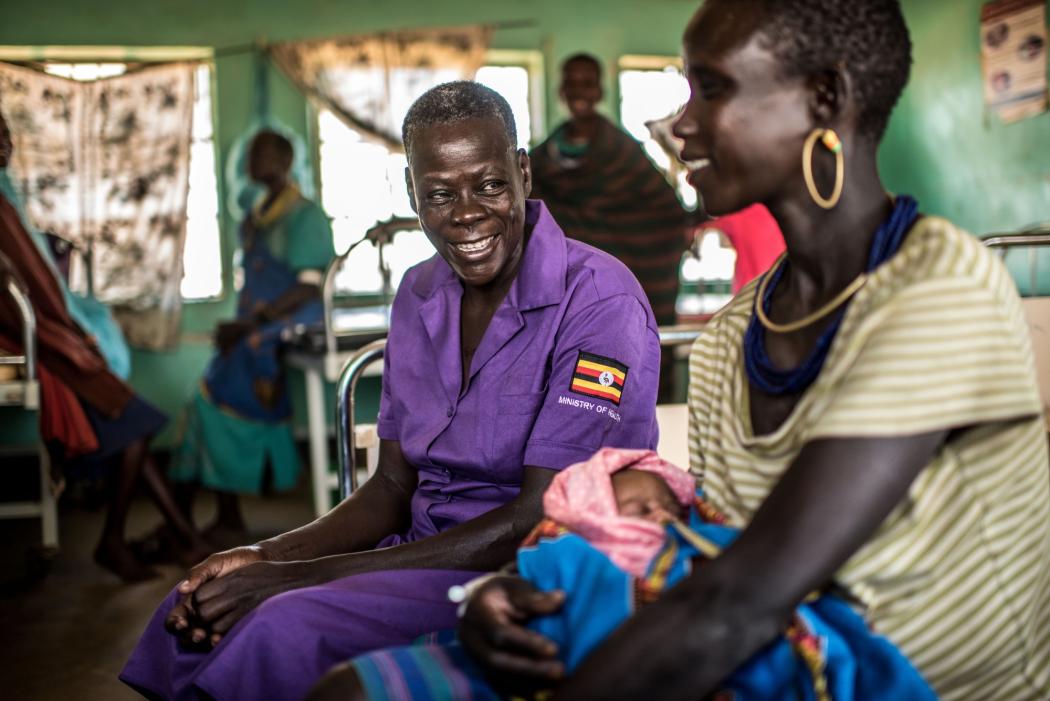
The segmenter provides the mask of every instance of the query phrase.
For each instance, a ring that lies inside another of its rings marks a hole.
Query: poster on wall
[[[1047,111],[1047,37],[1045,0],[996,0],[983,5],[981,16],[981,48],[985,102],[1007,124]]]

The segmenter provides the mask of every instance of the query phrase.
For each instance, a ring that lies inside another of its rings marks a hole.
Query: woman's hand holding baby
[[[565,671],[563,663],[557,659],[557,647],[552,641],[525,627],[530,619],[556,612],[564,602],[564,593],[559,591],[541,592],[519,577],[511,575],[499,575],[491,578],[471,594],[461,623],[460,636],[466,649],[485,667],[526,683],[550,684],[563,678]]]

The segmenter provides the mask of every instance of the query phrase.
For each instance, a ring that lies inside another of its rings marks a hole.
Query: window
[[[183,254],[184,272],[180,287],[182,298],[189,300],[214,298],[222,293],[222,276],[218,202],[211,94],[211,66],[203,62],[196,71],[196,96],[194,104],[187,212],[187,231]],[[68,63],[50,62],[44,64],[45,71],[53,75],[81,81],[92,81],[121,75],[127,71],[129,64],[121,62],[89,63]]]
[[[491,88],[505,97],[510,104],[514,118],[518,141],[517,147],[528,149],[531,136],[531,119],[529,111],[529,77],[527,69],[521,66],[487,65],[479,68],[474,80]]]
[[[196,75],[196,97],[194,106],[187,206],[187,229],[183,255],[183,276],[180,287],[182,298],[188,300],[198,300],[218,297],[222,292],[222,267],[219,222],[219,214],[211,92],[211,65],[203,64],[198,67]]]
[[[538,51],[490,49],[487,53],[487,63],[478,70],[475,80],[497,91],[507,99],[514,115],[518,134],[518,147],[528,149],[531,144],[540,142],[545,136],[544,120],[544,75],[542,53]]]
[[[650,56],[622,56],[619,62],[620,113],[622,126],[639,141],[655,164],[673,178],[680,198],[687,207],[695,207],[697,203],[696,191],[685,181],[686,173],[652,137],[645,122],[667,117],[678,112],[689,96],[688,84],[681,72],[679,59],[672,57]],[[677,305],[678,314],[688,315],[714,312],[726,302],[729,284],[733,277],[736,255],[732,249],[723,245],[721,234],[710,229],[693,245],[691,254],[684,255],[680,273],[683,284]]]
[[[44,65],[47,73],[69,79],[81,81],[90,81],[119,76],[125,73],[127,69],[127,65],[123,63],[49,63]]]
[[[321,186],[321,204],[332,221],[334,244],[337,251],[344,251],[373,225],[392,216],[413,217],[404,179],[406,157],[367,139],[359,132],[347,126],[328,110],[319,110],[317,124]],[[498,91],[508,100],[514,113],[519,139],[519,147],[527,148],[530,141],[542,132],[542,107],[536,82],[543,72],[537,69],[539,52],[493,52],[489,53],[490,63],[478,70],[476,79]],[[384,292],[378,249],[366,244],[356,248],[336,278],[336,289],[342,293],[373,295]],[[433,255],[434,250],[420,229],[398,233],[391,244],[384,248],[384,263],[389,267],[391,290],[396,289],[407,269]]]
[[[673,174],[679,195],[685,205],[691,208],[696,206],[696,193],[685,180],[685,173],[681,168],[672,168],[672,159],[652,137],[645,122],[664,118],[676,113],[687,100],[689,92],[687,82],[681,73],[679,59],[671,57],[647,56],[623,56],[619,62],[620,119],[624,128],[642,144],[652,161],[665,172]]]
[[[731,279],[736,259],[736,253],[724,238],[720,231],[708,228],[693,245],[691,253],[685,260],[682,267],[682,275],[684,279],[690,282],[726,280]]]
[[[405,155],[391,152],[384,146],[364,139],[360,133],[347,126],[328,110],[321,110],[318,115],[319,156],[321,183],[321,204],[332,221],[334,245],[337,251],[344,251],[354,242],[362,238],[370,226],[393,216],[414,217],[404,183]],[[380,294],[384,283],[379,268],[378,248],[366,244],[356,248],[336,278],[336,290],[360,294]],[[408,268],[432,255],[433,249],[421,231],[409,231],[396,234],[392,244],[384,248],[384,261],[391,269],[391,284],[395,288]]]

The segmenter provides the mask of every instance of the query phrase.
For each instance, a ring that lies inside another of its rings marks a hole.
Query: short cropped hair
[[[781,62],[787,75],[808,75],[841,64],[850,77],[860,111],[858,131],[878,141],[883,135],[891,113],[908,81],[912,62],[912,45],[899,0],[756,0],[762,8],[764,16],[760,30],[768,41],[768,47]]]
[[[423,130],[436,125],[456,123],[471,119],[495,119],[501,123],[512,147],[517,144],[516,126],[512,110],[505,98],[490,88],[474,81],[453,81],[436,86],[419,97],[408,110],[402,126],[402,137],[407,157],[410,162],[414,141]]]
[[[596,72],[599,82],[601,79],[603,70],[602,65],[598,58],[591,54],[580,52],[572,55],[566,58],[561,64],[561,69],[563,73],[570,64],[577,63],[585,63],[591,65]]]

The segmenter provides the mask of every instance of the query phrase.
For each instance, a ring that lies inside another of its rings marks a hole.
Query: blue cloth
[[[301,200],[291,211],[269,228],[256,227],[248,218],[242,226],[244,285],[238,300],[238,320],[250,320],[257,304],[271,304],[296,285],[298,271],[312,267],[323,269],[334,256],[330,230],[321,210],[312,202]],[[279,391],[273,404],[267,405],[259,401],[254,384],[259,380],[276,383],[283,379],[278,354],[281,331],[297,324],[314,324],[322,322],[323,306],[319,299],[301,306],[288,316],[264,325],[256,330],[262,341],[254,348],[243,338],[228,354],[215,354],[205,373],[204,382],[210,401],[244,418],[257,421],[276,422],[286,420],[292,414],[287,392]],[[303,247],[298,244],[304,240],[324,239],[329,255],[309,260],[309,254],[300,252]],[[318,222],[313,212],[319,212],[323,222]]]
[[[553,540],[543,540],[534,547],[519,550],[517,561],[521,576],[543,591],[560,589],[566,592],[566,602],[557,614],[533,619],[528,626],[557,643],[560,657],[570,672],[579,666],[586,655],[617,628],[630,614],[634,607],[632,579],[613,564],[609,558],[577,534],[568,533]]]
[[[482,670],[473,660],[455,637],[454,631],[444,631],[427,636],[427,644],[391,648],[356,658],[352,663],[368,701],[498,701],[504,697],[489,684]]]
[[[718,697],[742,701],[818,701],[818,688],[834,701],[936,701],[935,693],[893,643],[871,632],[863,619],[839,598],[827,594],[799,606],[789,631],[762,649],[725,681]],[[565,603],[557,613],[530,621],[530,627],[557,643],[560,657],[571,673],[585,657],[635,611],[639,583],[576,534],[562,534],[519,549],[517,562],[521,575],[542,591],[560,589],[566,593]],[[446,701],[468,698],[483,701],[505,698],[486,681],[482,670],[470,659],[455,636],[442,632],[414,646],[383,650],[355,658],[352,663],[370,701]],[[674,527],[669,526],[667,544],[651,565],[643,584],[653,593],[667,589],[688,575],[699,553],[696,547]],[[696,535],[721,549],[730,545],[737,535],[737,529],[702,522],[694,508],[688,528]],[[789,642],[788,635],[798,635],[804,642]],[[809,649],[809,662],[798,652]]]
[[[59,284],[71,317],[86,333],[94,338],[111,372],[125,380],[130,376],[130,351],[122,332],[108,307],[91,296],[81,296],[70,291],[65,280],[56,267],[51,249],[44,235],[34,227],[26,213],[23,202],[6,169],[0,169],[0,194],[15,207],[25,228],[41,253]]]
[[[81,402],[88,419],[98,439],[99,450],[82,458],[107,458],[123,452],[130,444],[159,433],[167,423],[168,416],[137,394],[131,397],[120,415],[111,418],[103,415],[88,403]]]
[[[130,350],[125,338],[109,307],[91,296],[82,296],[70,291],[63,281],[62,288],[65,295],[67,307],[72,317],[95,341],[111,372],[124,380],[129,379],[131,368],[131,359]]]

